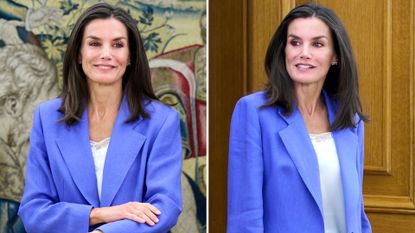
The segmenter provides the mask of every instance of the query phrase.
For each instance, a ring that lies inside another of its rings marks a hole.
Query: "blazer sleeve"
[[[22,219],[25,228],[28,233],[50,233],[59,231],[64,233],[81,232],[88,232],[89,226],[89,217],[92,206],[80,204],[64,202],[60,202],[57,190],[54,182],[49,163],[49,158],[46,149],[41,119],[40,108],[38,107],[35,112],[33,126],[30,137],[30,147],[27,160],[26,171],[26,181],[24,193],[19,210],[19,214]]]
[[[362,189],[363,184],[363,180],[364,160],[364,123],[361,119],[358,124],[358,128],[357,130],[359,143],[358,147],[359,149],[358,153],[359,159],[358,163],[359,163],[358,169],[360,181],[361,193],[360,200],[361,198],[361,217],[362,233],[370,233],[372,232],[371,225],[364,210],[364,205]]]
[[[151,204],[160,210],[161,214],[158,216],[159,222],[152,226],[135,222],[127,219],[105,224],[97,228],[105,233],[122,233],[126,232],[149,233],[164,233],[169,231],[176,223],[181,212],[182,207],[181,184],[180,178],[181,176],[182,152],[180,130],[180,122],[178,114],[174,111],[165,118],[166,119],[158,132],[153,144],[147,162],[146,182],[146,192],[143,201]]]
[[[237,233],[242,232],[246,233],[253,232],[258,233],[263,232],[263,201],[262,197],[263,179],[263,161],[261,135],[258,113],[259,109],[249,99],[243,98],[236,104],[233,114],[231,122],[228,167],[228,204],[227,233]]]

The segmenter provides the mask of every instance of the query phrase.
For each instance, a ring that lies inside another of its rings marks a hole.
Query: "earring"
[[[337,62],[333,62],[332,61],[331,66],[333,66],[337,65]]]

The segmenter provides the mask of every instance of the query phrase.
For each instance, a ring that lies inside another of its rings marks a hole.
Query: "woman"
[[[236,105],[233,115],[231,127],[229,162],[228,219],[227,232],[277,232],[294,233],[298,232],[317,233],[371,232],[371,228],[364,211],[362,193],[363,161],[363,124],[367,119],[362,112],[358,91],[357,70],[348,35],[339,18],[330,10],[320,5],[311,3],[298,6],[287,15],[278,28],[269,45],[265,61],[265,67],[269,80],[266,90],[243,97]]]
[[[181,210],[181,191],[180,182],[181,160],[181,144],[178,115],[173,109],[158,102],[151,86],[150,73],[145,52],[135,21],[123,10],[104,3],[99,3],[89,8],[78,20],[71,34],[64,60],[64,71],[63,90],[60,98],[46,102],[37,107],[30,139],[30,148],[27,163],[26,185],[19,212],[27,232],[86,232],[90,231],[107,233],[116,232],[166,232],[175,225]]]

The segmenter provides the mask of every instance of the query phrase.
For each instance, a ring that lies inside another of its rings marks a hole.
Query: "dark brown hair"
[[[157,100],[151,84],[151,76],[147,58],[141,37],[137,27],[137,23],[127,12],[120,8],[112,6],[106,3],[98,3],[87,9],[80,17],[75,24],[69,39],[63,63],[63,87],[61,95],[62,103],[58,111],[64,114],[63,118],[60,121],[66,122],[68,125],[72,125],[81,119],[82,114],[89,99],[89,91],[86,77],[83,71],[82,66],[78,61],[85,27],[92,21],[96,19],[102,19],[115,18],[125,25],[128,31],[128,35],[130,58],[130,65],[127,67],[123,77],[123,91],[128,103],[131,114],[126,122],[131,122],[136,120],[140,117],[146,118],[150,115],[144,110],[145,101],[149,101],[152,99]]]
[[[285,49],[287,41],[287,35],[288,27],[293,20],[297,18],[304,18],[315,17],[323,21],[330,29],[333,40],[334,48],[338,61],[338,65],[331,66],[327,74],[323,87],[326,92],[336,103],[336,116],[334,121],[330,127],[332,131],[357,126],[354,117],[357,113],[361,120],[368,121],[367,117],[363,114],[358,89],[358,72],[349,37],[345,28],[340,20],[333,11],[316,3],[306,3],[295,8],[285,17],[277,29],[269,45],[265,59],[265,68],[268,78],[265,94],[268,100],[264,106],[278,105],[284,109],[284,113],[288,115],[292,113],[295,101],[296,101],[293,88],[293,82],[287,72],[285,64]]]

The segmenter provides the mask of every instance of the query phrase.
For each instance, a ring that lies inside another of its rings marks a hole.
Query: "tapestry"
[[[1,0],[0,5],[0,214],[0,233],[21,233],[25,232],[17,213],[20,199],[23,194],[26,158],[29,145],[29,138],[35,106],[43,101],[58,97],[62,86],[63,58],[69,35],[77,19],[84,10],[98,1],[66,0]],[[206,232],[206,52],[206,0],[108,0],[107,2],[125,9],[137,20],[137,25],[141,33],[151,70],[153,87],[160,100],[171,105],[180,113],[183,154],[182,184],[183,196],[183,210],[178,222],[171,232]]]

